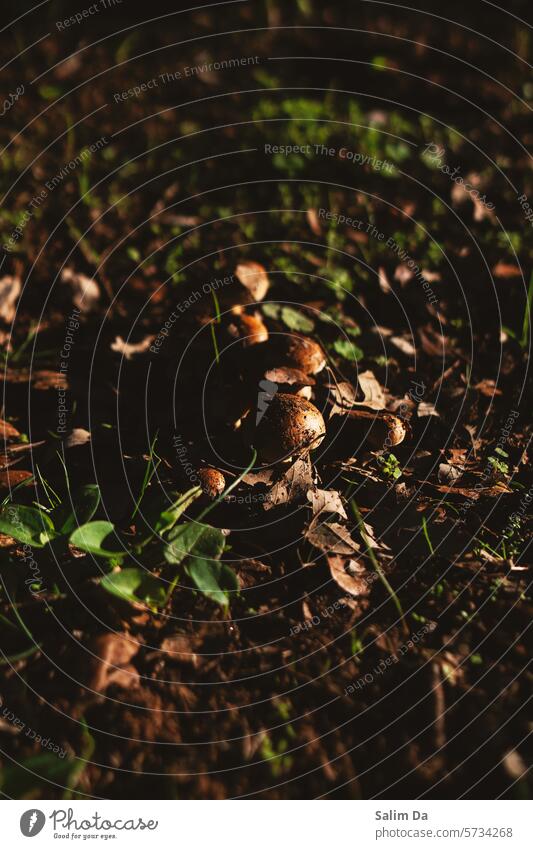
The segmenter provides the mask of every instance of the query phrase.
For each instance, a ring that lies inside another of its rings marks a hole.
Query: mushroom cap
[[[254,445],[261,460],[270,463],[282,462],[315,449],[322,441],[326,432],[325,422],[319,410],[310,401],[295,395],[279,393],[273,397],[255,430]]]
[[[326,356],[321,346],[313,340],[297,334],[291,334],[282,336],[279,342],[279,352],[285,364],[293,368],[299,369],[306,374],[316,374],[322,370],[326,364]]]
[[[386,413],[376,418],[368,433],[368,443],[377,450],[383,450],[399,444],[404,440],[408,432],[408,427],[404,421],[397,416]]]
[[[198,470],[198,476],[203,493],[210,499],[214,499],[223,493],[226,487],[226,483],[224,475],[217,469],[207,467],[203,467]]]
[[[249,347],[256,344],[262,343],[267,341],[269,336],[268,330],[259,313],[257,311],[252,314],[233,312],[231,316],[231,322],[228,326],[228,333],[233,338],[241,340],[244,347]]]

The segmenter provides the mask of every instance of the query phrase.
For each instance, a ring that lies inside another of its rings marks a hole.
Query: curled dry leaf
[[[358,384],[359,392],[357,392],[353,385],[346,381],[341,382],[334,385],[330,384],[329,387],[335,401],[331,411],[330,416],[337,414],[345,414],[347,410],[356,406],[364,406],[376,410],[382,410],[386,407],[385,392],[381,385],[371,370],[367,370],[358,375]]]
[[[13,322],[16,312],[16,303],[21,291],[22,287],[20,278],[8,275],[0,279],[0,319],[9,324]]]
[[[328,556],[328,564],[332,578],[337,583],[339,587],[353,596],[360,597],[368,596],[373,582],[372,576],[368,571],[363,564],[353,559],[348,559],[338,556]]]
[[[61,278],[62,282],[69,285],[72,291],[72,299],[74,304],[81,312],[85,313],[90,312],[96,308],[100,297],[100,289],[98,283],[93,279],[81,273],[76,272],[70,268],[64,268],[61,274]]]
[[[143,353],[148,350],[155,336],[149,335],[140,341],[135,343],[126,342],[121,336],[117,336],[111,346],[111,350],[115,351],[123,355],[125,359],[129,360],[136,354]]]
[[[359,545],[355,543],[346,527],[337,522],[323,522],[319,521],[317,516],[312,522],[305,535],[306,538],[313,546],[326,553],[351,555],[360,551]]]
[[[269,279],[265,268],[259,263],[252,261],[243,261],[236,266],[235,275],[239,281],[248,291],[255,302],[263,300],[267,293],[269,288]]]

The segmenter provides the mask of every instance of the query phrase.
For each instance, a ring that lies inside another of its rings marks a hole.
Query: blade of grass
[[[385,588],[393,601],[401,619],[405,633],[409,632],[405,619],[405,615],[402,606],[398,597],[388,580],[379,563],[366,533],[363,520],[358,507],[354,499],[352,497],[350,504],[358,525],[358,529],[361,537],[366,547],[366,551],[379,578]]]
[[[426,520],[425,515],[422,518],[422,525],[423,533],[427,543],[431,555],[434,555],[434,549],[430,538]]]
[[[531,311],[533,303],[533,270],[530,279],[524,315],[520,344],[523,349],[527,348],[531,319]]]
[[[135,504],[133,512],[131,515],[131,521],[135,517],[145,493],[147,487],[158,468],[162,460],[155,453],[155,447],[158,437],[158,432],[157,432],[150,447],[149,455],[144,477],[139,496]],[[157,464],[152,463],[155,456],[158,461]]]

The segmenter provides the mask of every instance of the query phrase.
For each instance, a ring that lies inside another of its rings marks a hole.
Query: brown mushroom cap
[[[215,469],[206,467],[203,467],[198,470],[198,476],[203,493],[209,498],[213,500],[223,493],[226,487],[226,483],[224,475],[219,471]]]
[[[306,374],[316,374],[322,370],[326,364],[326,356],[321,346],[313,340],[297,334],[283,335],[277,344],[279,348],[279,353],[284,363],[289,366],[300,370]]]
[[[325,422],[319,410],[306,399],[290,394],[278,393],[273,398],[255,431],[254,445],[261,460],[268,463],[281,462],[315,449],[322,441],[326,432]]]
[[[409,425],[403,420],[392,413],[359,409],[349,410],[345,415],[347,420],[349,432],[355,440],[363,440],[376,450],[386,450],[401,443],[410,432]]]
[[[257,311],[252,314],[243,313],[236,313],[234,310],[231,318],[231,322],[228,326],[228,332],[231,337],[235,339],[241,339],[244,347],[249,347],[256,344],[266,342],[269,336],[268,330],[261,317]]]

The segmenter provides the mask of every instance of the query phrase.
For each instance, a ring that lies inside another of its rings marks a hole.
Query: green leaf
[[[140,567],[132,567],[106,575],[101,582],[100,586],[111,594],[132,604],[143,602],[152,607],[160,607],[165,603],[167,595],[163,583]]]
[[[78,527],[90,521],[94,515],[99,505],[101,496],[99,486],[95,484],[88,484],[77,490],[72,497],[71,503],[66,502],[55,509],[52,513],[53,521],[58,533],[64,535],[69,535]]]
[[[300,311],[288,306],[284,306],[281,311],[281,319],[288,328],[292,330],[304,333],[311,333],[314,329],[315,326],[313,321]]]
[[[175,500],[169,504],[167,495],[160,491],[147,493],[140,506],[140,513],[151,534],[160,535],[170,530],[185,511],[201,494],[201,487],[197,486],[182,494],[172,493],[177,496]]]
[[[124,557],[127,552],[121,544],[114,527],[113,524],[107,521],[90,522],[79,527],[71,534],[69,540],[72,545],[82,550],[95,555],[108,558]]]
[[[54,524],[48,515],[39,509],[20,505],[11,504],[5,506],[0,512],[0,532],[8,535],[25,544],[40,548],[45,546],[54,536]]]
[[[53,782],[59,785],[65,785],[70,776],[73,769],[77,764],[77,760],[72,758],[65,758],[61,751],[58,753],[48,752],[30,756],[20,763],[7,765],[0,771],[0,786],[4,795],[8,798],[20,799],[25,798],[36,798],[38,791],[44,785],[49,788],[48,782]]]
[[[228,565],[218,561],[225,547],[225,537],[219,529],[204,524],[191,522],[177,528],[172,535],[172,540],[165,550],[165,557],[169,563],[180,564],[186,557],[185,571],[197,589],[213,601],[225,606],[229,604],[228,591],[236,591],[240,588],[236,575]]]
[[[209,560],[199,557],[191,556],[184,569],[199,591],[215,602],[228,607],[230,599],[228,593],[238,591],[239,587],[238,579],[234,572],[228,565],[215,560]]]
[[[173,530],[169,536],[169,544],[165,547],[164,554],[166,561],[177,566],[189,555],[218,559],[224,549],[225,539],[220,530],[199,522],[188,522]]]
[[[338,339],[333,344],[333,348],[337,354],[350,361],[357,361],[363,358],[364,352],[357,346],[348,340],[342,339]]]
[[[280,308],[279,304],[275,303],[268,302],[261,305],[261,308],[264,314],[269,318],[274,319],[278,319],[280,314]]]

